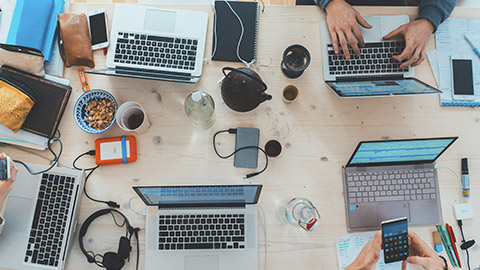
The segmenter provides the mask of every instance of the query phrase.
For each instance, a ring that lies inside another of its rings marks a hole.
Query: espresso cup
[[[282,147],[280,143],[276,140],[271,140],[266,143],[264,148],[266,152],[269,157],[275,157],[279,156],[282,150]]]
[[[297,100],[297,99],[299,95],[299,91],[297,87],[293,85],[288,85],[283,89],[282,94],[282,100],[287,104],[289,104]]]
[[[123,130],[130,132],[134,132],[139,134],[147,131],[150,127],[150,123],[145,112],[144,108],[139,104],[130,100],[129,102],[123,103],[118,109],[116,115],[116,120],[119,127]]]

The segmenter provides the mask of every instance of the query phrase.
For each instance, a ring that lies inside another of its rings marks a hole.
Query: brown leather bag
[[[86,14],[77,14],[65,13],[58,15],[59,43],[60,53],[66,67],[70,67],[75,65],[82,66],[87,66],[91,68],[95,66],[87,19]]]

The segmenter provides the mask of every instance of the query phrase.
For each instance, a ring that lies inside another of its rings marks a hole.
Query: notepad
[[[364,232],[366,233],[347,234],[343,235],[336,243],[339,266],[339,270],[344,270],[347,266],[353,262],[360,252],[366,243],[374,236],[375,232]],[[383,249],[380,252],[380,257],[375,269],[378,270],[396,270],[401,269],[402,262],[398,262],[386,264],[385,265],[384,260]],[[409,269],[408,265],[406,269]]]
[[[237,55],[237,48],[241,35],[241,24],[236,16],[225,1],[215,1],[215,7],[216,17],[214,20],[214,33],[212,49],[213,60],[224,61],[241,62]],[[228,2],[241,19],[244,27],[244,33],[240,44],[239,55],[245,62],[250,62],[256,58],[256,54],[258,31],[258,16],[259,8],[257,2]]]

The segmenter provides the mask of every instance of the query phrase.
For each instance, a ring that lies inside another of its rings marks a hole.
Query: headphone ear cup
[[[119,254],[112,252],[108,252],[103,255],[102,265],[108,270],[119,270],[124,266],[125,262],[125,260],[119,256]]]
[[[130,241],[127,237],[123,236],[120,238],[118,250],[118,255],[124,260],[128,258],[130,254],[131,248]]]

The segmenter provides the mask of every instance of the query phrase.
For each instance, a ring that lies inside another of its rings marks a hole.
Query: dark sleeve
[[[435,29],[434,32],[436,31],[438,27],[442,22],[446,20],[456,6],[457,0],[421,0],[419,7],[419,16],[415,19],[419,19],[423,18],[429,20],[433,24]],[[323,0],[318,0],[321,1]]]
[[[322,10],[326,11],[325,10],[326,6],[332,1],[330,0],[314,0],[315,3],[322,8]]]

